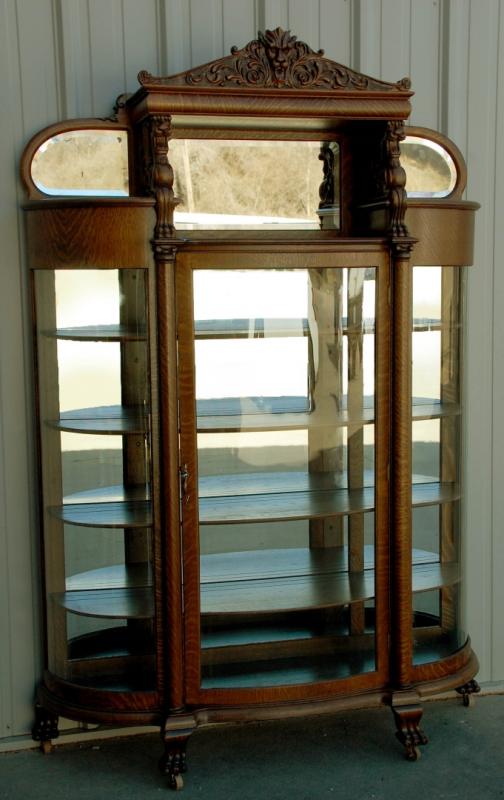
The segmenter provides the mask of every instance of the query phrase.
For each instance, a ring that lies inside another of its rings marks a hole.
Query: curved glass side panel
[[[110,690],[151,689],[155,687],[154,608],[152,581],[152,514],[150,504],[150,413],[146,288],[146,270],[126,269],[120,270],[39,270],[34,275],[36,315],[45,570],[46,607],[49,670],[59,677],[77,684]]]
[[[460,507],[461,499],[460,476],[461,396],[461,283],[463,271],[460,267],[415,267],[413,273],[414,280],[413,323],[413,622],[413,664],[417,665],[438,660],[453,653],[463,645],[466,637],[461,625],[460,588]]]
[[[429,139],[416,136],[408,136],[401,144],[401,164],[404,168],[407,176],[406,189],[409,197],[446,197],[452,192],[456,184],[457,170],[454,162],[451,156],[443,146]]]
[[[194,328],[199,492],[201,637],[202,687],[206,689],[290,685],[338,679],[375,671],[375,451],[374,447],[375,343],[375,269],[194,270]]]
[[[48,195],[87,196],[125,196],[129,195],[128,180],[128,139],[127,132],[123,130],[82,129],[70,131],[58,134],[45,141],[38,149],[34,156],[31,166],[32,179],[40,191]]]
[[[322,145],[317,141],[236,140],[198,139],[174,139],[170,142],[169,159],[174,171],[174,191],[180,202],[175,211],[174,219],[177,229],[318,229],[320,225],[319,204],[325,209],[323,227],[328,226],[325,218],[330,218],[330,227],[339,228],[339,149],[337,143],[333,142]]]

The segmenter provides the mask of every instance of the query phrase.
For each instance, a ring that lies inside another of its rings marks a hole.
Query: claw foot
[[[165,747],[164,753],[159,762],[160,771],[168,777],[168,786],[176,791],[183,787],[183,779],[182,774],[187,771],[186,750],[187,742],[189,737],[193,731],[195,726],[194,719],[168,719],[165,724],[161,732],[161,736]]]
[[[51,752],[52,748],[51,740],[59,737],[58,722],[58,716],[53,714],[37,703],[35,706],[35,721],[32,730],[32,737],[34,741],[38,741],[41,745],[41,749],[44,754]]]
[[[476,680],[472,679],[462,686],[457,688],[456,687],[456,692],[462,696],[464,706],[468,707],[474,705],[475,700],[474,695],[480,692],[481,688]]]
[[[392,705],[392,709],[397,729],[396,734],[397,738],[405,748],[405,756],[407,760],[416,761],[420,756],[420,752],[419,747],[428,744],[428,738],[424,732],[420,729],[420,722],[423,712],[422,706],[415,702],[406,702],[402,705],[400,701],[395,701]]]

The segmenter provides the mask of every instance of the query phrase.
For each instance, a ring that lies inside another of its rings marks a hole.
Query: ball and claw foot
[[[472,679],[462,686],[457,688],[456,687],[456,692],[462,696],[463,703],[465,707],[470,707],[474,706],[475,702],[475,695],[481,691],[481,687],[476,680]]]
[[[171,789],[178,790],[182,789],[183,785],[183,779],[182,774],[187,771],[185,747],[185,740],[183,744],[167,743],[165,753],[159,761],[160,770],[168,777],[168,784]]]
[[[421,706],[413,705],[393,708],[393,711],[397,729],[396,734],[397,738],[405,748],[405,758],[410,761],[417,761],[421,755],[420,746],[428,744],[428,738],[419,726],[420,721],[422,714]]]
[[[53,748],[52,744],[52,740],[59,737],[58,722],[58,716],[51,713],[37,703],[35,706],[35,721],[32,730],[32,737],[34,741],[40,742],[40,748],[43,753],[47,754],[51,752]]]

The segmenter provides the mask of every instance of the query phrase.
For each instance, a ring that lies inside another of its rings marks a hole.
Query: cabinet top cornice
[[[288,31],[279,27],[274,30],[259,31],[258,37],[240,49],[233,47],[230,55],[178,74],[165,77],[156,77],[145,71],[140,72],[138,78],[143,87],[147,89],[175,88],[196,89],[284,90],[303,92],[316,90],[343,93],[375,94],[390,93],[407,97],[411,96],[409,77],[394,83],[388,83],[357,72],[325,57],[323,50],[315,51]]]

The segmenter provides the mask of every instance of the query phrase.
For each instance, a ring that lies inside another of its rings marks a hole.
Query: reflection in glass
[[[66,195],[85,196],[89,195],[108,196],[127,196],[129,192],[128,187],[128,143],[126,131],[100,130],[72,130],[58,134],[45,141],[36,152],[31,165],[32,178],[38,188],[47,195]]]
[[[175,175],[174,191],[181,201],[175,212],[174,220],[178,229],[205,228],[245,228],[274,229],[319,228],[320,221],[317,212],[319,205],[329,206],[329,192],[335,199],[329,222],[323,227],[339,227],[339,153],[337,144],[333,142],[325,149],[330,151],[332,183],[325,179],[325,190],[320,190],[329,162],[321,157],[321,144],[313,141],[225,140],[193,139],[175,139],[170,142],[169,158]],[[325,212],[327,217],[331,209],[327,208]]]
[[[457,171],[451,155],[440,145],[434,141],[416,136],[408,136],[401,144],[401,163],[407,174],[406,190],[409,197],[447,197],[453,190],[456,183]]]
[[[150,469],[148,357],[146,335],[146,289],[145,270],[36,271],[35,284],[41,425],[41,449],[44,514],[44,540],[49,568],[46,577],[49,669],[55,674],[79,684],[116,690],[153,687],[154,675],[151,514],[149,501]]]
[[[461,328],[460,324],[461,268],[414,268],[413,386],[413,500],[420,498],[423,506],[413,509],[413,664],[423,664],[451,654],[464,643],[460,612],[460,397]],[[432,297],[428,298],[425,288],[429,274],[434,277]]]
[[[314,269],[310,270],[197,270],[194,274],[194,297],[201,573],[202,686],[207,687],[249,687],[299,683],[335,679],[375,670],[374,571],[374,382],[375,269]]]

